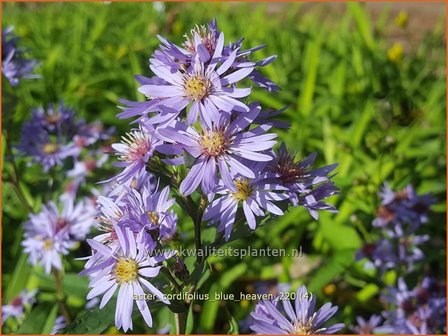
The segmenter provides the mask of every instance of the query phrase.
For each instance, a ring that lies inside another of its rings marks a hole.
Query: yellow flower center
[[[203,154],[207,156],[218,156],[224,153],[228,146],[228,142],[225,135],[223,131],[214,131],[211,136],[208,134],[202,134],[201,137],[200,142],[202,149]]]
[[[43,152],[47,154],[53,154],[57,152],[59,148],[57,144],[52,143],[48,143],[43,146]]]
[[[200,101],[206,97],[211,93],[211,83],[208,79],[203,76],[199,75],[195,75],[190,77],[187,77],[184,83],[184,88],[187,95],[192,99],[196,101]]]
[[[237,187],[237,192],[232,193],[233,197],[237,200],[240,201],[244,201],[248,199],[251,195],[253,191],[252,187],[251,187],[248,179],[243,179],[245,180],[239,180],[235,181],[236,189]]]
[[[147,211],[147,215],[149,219],[150,219],[153,224],[158,224],[159,222],[159,215],[155,212],[151,211]]]
[[[132,259],[128,258],[119,258],[116,264],[115,271],[116,279],[119,284],[126,283],[133,281],[137,278],[138,274],[138,265],[136,261]]]
[[[43,246],[44,250],[46,250],[47,251],[52,249],[53,243],[51,239],[46,239],[44,242]]]

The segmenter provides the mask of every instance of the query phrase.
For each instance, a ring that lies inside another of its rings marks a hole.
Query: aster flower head
[[[272,156],[264,152],[271,149],[275,144],[277,135],[273,133],[264,134],[270,127],[260,126],[249,130],[249,125],[260,112],[257,107],[249,113],[240,115],[232,122],[221,120],[211,128],[205,127],[200,131],[190,126],[186,126],[179,123],[174,127],[167,127],[160,130],[166,141],[174,142],[176,147],[184,150],[194,158],[194,163],[186,177],[180,185],[180,192],[185,195],[192,194],[200,184],[203,192],[207,194],[216,186],[219,172],[224,184],[235,193],[236,189],[233,178],[238,174],[248,178],[255,178],[254,165],[261,162],[267,162],[272,160]]]
[[[29,60],[24,58],[23,51],[17,47],[17,43],[18,37],[13,34],[13,27],[8,27],[2,31],[2,72],[4,76],[8,79],[12,86],[18,85],[21,78],[32,78],[37,76],[29,74],[33,71],[37,64],[35,60]]]
[[[114,165],[124,168],[114,179],[121,183],[128,181],[135,175],[143,173],[146,168],[146,164],[153,155],[158,146],[163,142],[156,137],[155,132],[152,128],[149,129],[145,127],[140,127],[128,133],[126,137],[122,137],[122,142],[120,143],[113,144],[112,147],[116,152],[120,162],[116,162]]]
[[[324,328],[324,324],[337,312],[338,308],[328,303],[323,306],[315,312],[316,299],[314,295],[309,294],[305,286],[300,286],[296,293],[295,306],[293,306],[289,300],[283,300],[281,309],[278,300],[273,302],[269,301],[262,301],[258,303],[255,310],[251,315],[254,321],[250,328],[258,334],[299,334],[303,335],[312,334],[332,334],[340,330],[344,327],[343,323],[336,324]]]
[[[154,190],[143,187],[140,191],[134,190],[129,190],[127,196],[129,216],[130,220],[124,225],[128,225],[135,232],[143,229],[147,232],[155,232],[157,237],[163,240],[167,240],[173,237],[176,231],[177,219],[177,215],[170,208],[174,205],[175,201],[174,199],[169,199],[170,188],[168,186],[160,191]]]
[[[27,291],[29,290],[25,289],[19,293],[19,295],[14,298],[6,305],[2,305],[2,324],[7,319],[11,317],[17,318],[21,318],[25,311],[26,307],[30,306],[36,301],[35,297],[37,293],[37,290]]]
[[[277,155],[273,161],[269,165],[271,173],[271,178],[287,188],[290,199],[294,206],[302,205],[309,211],[313,218],[317,219],[318,215],[317,210],[325,210],[336,213],[336,209],[322,200],[338,193],[338,190],[331,181],[329,175],[337,166],[337,164],[333,164],[312,170],[312,166],[318,154],[313,153],[301,161],[297,161],[294,154],[288,152],[284,143],[282,143]]]
[[[62,270],[62,264],[61,255],[68,255],[68,249],[72,247],[74,242],[70,239],[68,230],[60,227],[55,220],[53,213],[54,209],[52,203],[48,207],[44,206],[42,212],[36,215],[30,215],[30,221],[25,224],[25,236],[22,244],[25,253],[29,254],[29,262],[33,265],[41,264],[44,268],[45,272],[49,274],[52,268]]]
[[[47,171],[54,166],[58,165],[62,165],[64,160],[71,157],[77,157],[80,152],[78,148],[71,143],[67,143],[59,142],[57,138],[50,135],[40,126],[34,123],[25,123],[22,129],[21,143],[19,144],[18,149],[24,154],[32,158],[33,162],[40,163],[45,171]]]
[[[256,230],[256,216],[265,216],[266,211],[275,215],[282,216],[283,212],[274,202],[287,200],[288,196],[284,192],[284,187],[266,182],[265,176],[261,175],[259,178],[250,179],[241,176],[234,178],[235,190],[228,189],[222,181],[213,191],[219,196],[206,208],[203,219],[210,222],[212,224],[217,223],[219,232],[224,231],[226,240],[229,239],[235,222],[238,208],[242,206],[245,218],[249,226],[252,230]]]
[[[90,285],[91,289],[87,296],[87,300],[98,296],[103,295],[100,303],[100,310],[109,302],[115,292],[118,291],[118,295],[115,314],[115,324],[117,328],[122,328],[124,332],[133,328],[131,317],[134,303],[134,295],[142,296],[146,292],[150,292],[162,302],[169,304],[169,301],[164,297],[163,293],[148,281],[147,278],[153,278],[157,276],[162,266],[157,265],[171,256],[166,254],[153,257],[150,256],[151,250],[148,250],[148,246],[143,239],[144,231],[142,230],[137,236],[128,228],[123,228],[119,226],[115,226],[115,231],[117,235],[119,244],[117,249],[113,249],[95,240],[86,240],[94,251],[94,255],[99,254],[100,258],[95,259],[97,262],[88,266],[80,275],[91,275]],[[152,318],[146,300],[135,300],[138,308],[146,324],[150,327],[152,326]]]
[[[198,48],[205,48],[209,55],[213,55],[215,51],[217,43],[220,33],[218,30],[216,18],[206,25],[197,25],[191,30],[189,34],[185,34],[184,36],[186,40],[183,44],[184,49],[188,51],[191,54],[195,54],[198,50]]]
[[[254,67],[242,68],[230,74],[224,75],[236,57],[236,51],[223,63],[217,68],[218,61],[223,47],[224,37],[221,32],[213,57],[206,50],[200,49],[193,59],[191,65],[185,70],[180,69],[174,73],[160,61],[156,59],[151,59],[151,70],[159,77],[168,83],[167,85],[144,85],[139,88],[140,92],[151,98],[159,98],[158,105],[162,113],[148,120],[153,123],[159,123],[165,119],[175,119],[187,105],[192,103],[186,120],[188,124],[192,124],[200,117],[202,122],[210,126],[219,119],[221,114],[226,113],[229,117],[232,111],[248,112],[250,108],[236,98],[243,98],[250,94],[250,89],[232,87],[235,83],[248,76]]]
[[[435,203],[434,197],[429,193],[422,195],[418,195],[410,184],[403,190],[396,192],[391,189],[386,183],[380,193],[381,199],[381,204],[378,209],[378,216],[373,222],[374,227],[388,227],[392,225],[404,226],[400,230],[405,230],[409,233],[413,232],[420,226],[428,221],[428,217],[431,205]]]
[[[175,44],[158,35],[161,42],[160,48],[156,50],[150,60],[150,68],[156,76],[151,78],[136,76],[137,81],[142,85],[138,90],[150,99],[146,102],[136,102],[121,100],[126,106],[123,112],[119,114],[119,118],[127,118],[140,115],[139,121],[147,118],[151,124],[162,126],[178,117],[184,117],[183,110],[189,107],[186,120],[188,124],[194,123],[198,118],[210,127],[212,122],[217,120],[223,115],[228,118],[234,111],[249,112],[249,107],[240,100],[250,94],[250,88],[237,88],[236,83],[245,78],[249,78],[257,85],[271,91],[279,89],[277,85],[260,74],[254,67],[263,67],[269,64],[274,60],[276,56],[271,56],[256,62],[249,61],[248,57],[265,46],[259,46],[246,50],[242,50],[242,39],[236,42],[225,45],[223,33],[218,30],[217,23],[215,19],[205,26],[195,26],[190,33],[185,35],[186,39],[182,47]],[[153,117],[148,118],[149,113],[156,113]]]
[[[37,214],[29,214],[30,219],[25,225],[25,238],[22,243],[25,253],[29,254],[29,262],[34,265],[41,264],[44,268],[46,273],[50,273],[52,267],[61,270],[62,266],[61,256],[68,254],[68,250],[73,247],[74,242],[83,240],[89,232],[94,223],[94,215],[96,212],[92,205],[84,200],[76,203],[71,196],[65,194],[60,197],[61,211],[53,201],[43,206],[41,212]]]
[[[75,118],[73,110],[60,103],[58,104],[49,105],[47,109],[37,108],[32,111],[32,118],[23,124],[20,144],[17,147],[23,154],[31,157],[33,161],[42,165],[45,172],[54,166],[58,165],[62,165],[67,158],[77,159],[81,152],[81,148],[75,145],[74,138],[78,129],[78,123]]]

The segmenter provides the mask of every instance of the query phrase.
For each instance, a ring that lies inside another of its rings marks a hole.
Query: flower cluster
[[[175,274],[182,282],[188,279],[189,269],[177,255],[171,270],[166,261],[176,253],[167,247],[177,230],[177,217],[172,208],[176,201],[169,196],[172,189],[179,203],[190,215],[199,230],[203,220],[215,225],[229,241],[235,223],[240,220],[246,221],[252,230],[257,226],[256,217],[263,217],[267,214],[282,215],[289,204],[305,207],[315,219],[319,209],[336,211],[323,200],[336,193],[330,174],[337,165],[312,170],[316,154],[300,161],[282,145],[278,153],[274,150],[277,135],[270,130],[275,126],[285,127],[279,120],[272,120],[282,111],[262,110],[259,103],[246,101],[252,90],[243,84],[246,79],[271,92],[279,88],[256,70],[274,61],[274,56],[257,61],[249,59],[263,46],[242,50],[242,39],[235,43],[225,43],[223,33],[218,30],[216,20],[206,26],[194,27],[181,47],[159,36],[161,44],[149,61],[154,77],[135,76],[140,85],[139,91],[149,99],[143,102],[120,100],[124,106],[118,118],[137,118],[135,127],[122,138],[122,142],[111,145],[119,160],[114,164],[122,170],[108,181],[114,184],[108,196],[98,196],[98,207],[101,213],[97,220],[102,234],[88,240],[93,252],[81,273],[91,278],[88,300],[102,295],[100,308],[104,307],[118,290],[115,319],[116,328],[132,329],[133,296],[150,292],[161,301],[168,304],[161,291],[148,281],[162,271]],[[152,319],[146,301],[136,300],[136,304],[148,326],[152,326]],[[322,321],[317,318],[312,326],[318,328]],[[165,253],[156,253],[160,248],[164,248]],[[197,195],[201,201],[196,205]]]
[[[102,124],[98,122],[88,123],[81,119],[75,118],[75,112],[61,103],[49,106],[45,111],[43,108],[38,108],[32,111],[32,118],[23,124],[21,140],[18,148],[23,154],[32,158],[33,162],[40,163],[46,171],[57,165],[64,165],[66,159],[71,158],[74,160],[74,167],[67,175],[73,177],[78,185],[82,182],[87,174],[95,168],[104,163],[107,158],[104,148],[92,150],[92,146],[99,144],[104,146],[101,142],[110,138],[112,129],[105,130]]]
[[[37,77],[30,74],[36,66],[36,61],[32,60],[28,60],[23,57],[23,51],[17,47],[17,43],[18,37],[14,35],[12,27],[8,27],[2,31],[2,72],[4,76],[8,79],[12,86],[18,85],[20,78],[24,78]]]
[[[117,117],[122,118],[138,117],[139,127],[130,132],[122,143],[113,145],[120,161],[117,165],[125,168],[114,179],[120,183],[125,183],[135,174],[144,172],[146,168],[151,167],[151,160],[157,157],[160,162],[176,167],[185,166],[189,171],[179,184],[179,191],[185,197],[198,190],[207,196],[209,203],[203,219],[216,224],[229,240],[240,205],[251,229],[256,229],[256,216],[264,216],[266,211],[275,215],[282,215],[283,211],[276,202],[306,207],[315,219],[319,209],[336,211],[322,200],[338,192],[328,176],[336,165],[315,169],[311,168],[317,155],[313,154],[300,162],[282,145],[278,153],[273,150],[277,135],[269,132],[276,122],[269,119],[281,111],[263,111],[257,102],[248,104],[242,99],[249,96],[252,89],[238,86],[243,79],[248,78],[259,86],[273,92],[278,87],[255,70],[275,60],[274,56],[258,61],[252,61],[248,58],[263,46],[242,51],[242,40],[225,45],[224,34],[218,30],[215,20],[207,25],[194,28],[181,47],[159,36],[162,43],[150,59],[150,68],[156,75],[150,78],[136,76],[140,86],[139,91],[149,98],[146,102],[121,101],[126,105]],[[169,171],[168,175],[179,173],[179,169]]]
[[[53,268],[63,270],[62,260],[61,256],[68,254],[69,250],[74,247],[76,242],[84,241],[94,224],[94,218],[96,210],[92,203],[89,199],[84,199],[78,202],[69,194],[64,194],[59,198],[60,208],[55,202],[50,202],[42,207],[41,212],[29,215],[29,220],[25,225],[25,236],[22,243],[25,253],[29,254],[29,261],[34,265],[39,264],[43,266],[46,273],[50,273]]]
[[[103,294],[100,304],[100,308],[104,307],[118,289],[118,295],[115,322],[116,327],[125,330],[132,329],[132,323],[131,314],[135,295],[139,296],[145,293],[150,292],[163,302],[169,304],[162,292],[151,284],[147,279],[158,275],[164,261],[174,255],[175,252],[159,253],[159,247],[174,236],[176,230],[177,216],[170,208],[174,203],[174,199],[169,199],[170,188],[166,186],[163,190],[158,191],[151,174],[140,174],[124,185],[117,185],[109,192],[108,196],[99,196],[97,201],[100,214],[96,219],[99,230],[103,232],[92,239],[87,240],[88,244],[92,247],[93,253],[89,258],[81,275],[88,275],[91,279],[90,285],[92,289],[87,296],[88,301]],[[137,306],[147,324],[152,327],[152,319],[146,300],[136,300]]]
[[[390,308],[383,312],[385,320],[384,324],[374,330],[381,333],[404,334],[429,334],[446,333],[446,284],[429,277],[425,277],[414,289],[409,290],[403,278],[399,278],[397,287],[389,287],[383,296],[383,300],[388,303]]]
[[[357,254],[357,259],[367,258],[369,261],[368,266],[377,267],[383,273],[389,269],[400,268],[408,272],[413,271],[415,264],[423,259],[424,255],[419,246],[429,240],[429,236],[416,234],[417,230],[428,221],[428,216],[430,207],[434,202],[433,198],[429,193],[421,196],[416,194],[412,186],[407,186],[404,190],[397,192],[392,191],[386,184],[381,193],[381,204],[378,209],[378,214],[372,223],[373,227],[381,229],[381,238],[374,243],[366,243]]]
[[[258,334],[296,334],[300,335],[317,334],[332,334],[337,332],[343,328],[345,324],[339,323],[324,328],[324,324],[337,312],[338,307],[331,305],[331,303],[327,303],[315,312],[316,298],[313,294],[309,293],[305,286],[300,286],[296,291],[294,307],[289,300],[281,300],[281,307],[278,299],[271,301],[265,300],[258,303],[255,309],[251,314],[253,322],[250,328]]]
[[[382,275],[389,270],[393,270],[400,276],[396,287],[390,286],[381,292],[382,301],[386,307],[381,316],[373,315],[366,321],[362,316],[357,318],[358,325],[352,326],[352,330],[360,334],[382,333],[397,334],[433,334],[446,332],[446,285],[428,276],[424,277],[419,285],[413,289],[409,290],[404,277],[413,272],[421,263],[424,259],[424,253],[418,246],[429,240],[429,236],[416,234],[417,230],[424,224],[428,222],[430,207],[435,201],[429,193],[422,196],[416,194],[412,186],[408,186],[402,191],[394,192],[386,184],[381,193],[381,204],[378,211],[378,215],[373,222],[373,226],[381,229],[381,238],[375,243],[366,243],[357,254],[357,259],[368,258],[370,266],[378,267]]]

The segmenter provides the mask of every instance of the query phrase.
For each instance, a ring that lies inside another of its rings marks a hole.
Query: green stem
[[[187,321],[188,317],[188,309],[187,312],[179,313],[175,313],[175,320],[176,330],[176,334],[180,335],[185,334],[186,330]]]
[[[66,301],[66,298],[63,289],[63,280],[62,275],[60,271],[56,269],[53,269],[53,275],[55,279],[55,284],[57,296],[57,298],[59,302],[60,310],[65,319],[67,323],[71,323],[71,319],[69,311],[65,301]]]
[[[167,278],[174,286],[178,292],[182,292],[183,289],[181,285],[179,285],[171,273],[166,267],[162,267],[161,270],[162,272]]]
[[[201,263],[204,259],[202,243],[201,236],[201,228],[202,220],[205,209],[207,205],[207,200],[206,196],[202,194],[201,197],[199,207],[197,212],[196,217],[194,220],[195,236],[196,258],[196,263],[197,265]]]
[[[10,142],[8,138],[8,134],[7,130],[4,130],[4,135],[6,143],[6,156],[9,156],[11,159],[12,173],[9,181],[12,185],[15,192],[20,200],[24,205],[27,209],[27,211],[31,213],[33,212],[33,208],[23,193],[20,187],[20,176],[18,172],[18,169],[16,164],[15,159]]]

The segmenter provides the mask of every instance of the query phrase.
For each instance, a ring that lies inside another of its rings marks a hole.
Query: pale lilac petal
[[[143,85],[137,90],[141,93],[149,97],[157,97],[164,98],[180,96],[184,96],[184,92],[182,88],[176,86],[168,85]]]
[[[179,188],[180,193],[185,196],[189,195],[197,189],[203,178],[204,172],[206,166],[206,162],[203,158],[199,158],[193,166],[190,171],[182,182]]]
[[[254,215],[249,205],[248,205],[245,200],[243,203],[243,210],[249,226],[252,230],[255,230],[256,226],[256,220]]]
[[[244,78],[248,76],[253,70],[253,68],[249,68],[251,67],[247,68],[243,68],[232,73],[226,76],[222,79],[222,85],[224,86],[235,83],[235,82],[239,81]]]

